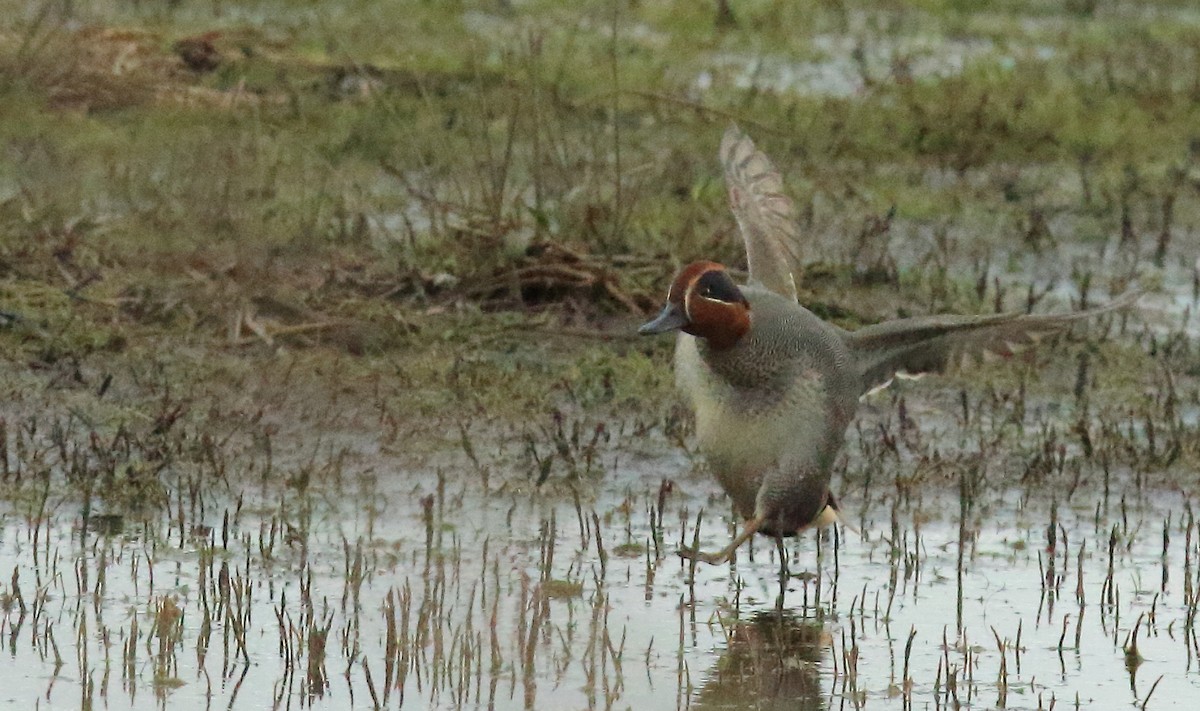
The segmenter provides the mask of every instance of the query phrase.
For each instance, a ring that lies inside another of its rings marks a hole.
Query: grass
[[[745,618],[760,594],[732,572],[733,601],[717,611],[730,699],[755,694],[758,675],[811,691],[825,681],[814,666],[831,646],[842,694],[858,704],[884,693],[912,702],[978,696],[1009,704],[1022,693],[1020,623],[983,630],[963,607],[985,521],[1014,486],[1020,537],[1002,545],[1003,557],[1028,568],[1061,515],[1075,524],[1056,568],[1053,532],[1038,586],[1052,608],[1062,576],[1077,578],[1079,609],[1047,625],[1061,662],[1069,621],[1079,650],[1086,581],[1118,659],[1143,661],[1138,646],[1159,643],[1159,623],[1119,567],[1137,538],[1145,491],[1193,492],[1184,476],[1198,460],[1195,330],[1174,302],[1196,288],[1200,137],[1199,28],[1187,3],[1002,2],[982,11],[959,1],[883,4],[742,2],[720,17],[711,4],[666,0],[631,3],[417,3],[398,13],[391,3],[0,3],[0,147],[0,500],[29,529],[33,561],[0,590],[5,614],[45,609],[61,560],[74,564],[78,599],[91,590],[97,614],[58,631],[35,611],[36,653],[70,669],[69,640],[103,635],[132,694],[140,681],[163,698],[201,682],[179,668],[211,654],[234,701],[273,615],[286,671],[271,696],[335,697],[345,683],[384,707],[416,689],[461,706],[465,696],[536,700],[537,686],[583,684],[592,704],[619,699],[634,658],[676,671],[679,699],[720,697],[719,683],[696,692],[697,598],[720,587],[687,570],[670,596],[669,634],[631,642],[607,621],[619,576],[643,582],[650,607],[657,573],[705,505],[706,537],[723,534],[722,502],[689,492],[688,418],[672,395],[668,342],[632,336],[678,265],[699,257],[743,264],[714,152],[723,129],[736,120],[775,158],[798,205],[806,238],[804,303],[845,327],[899,315],[1092,305],[1137,283],[1151,292],[1143,315],[1078,334],[1030,365],[981,367],[926,385],[906,385],[869,402],[838,476],[862,529],[887,531],[867,514],[890,506],[892,540],[864,554],[886,558],[890,582],[843,592],[841,652],[812,619]],[[927,658],[936,629],[886,629],[908,611],[907,585],[957,569],[959,639]],[[959,491],[957,561],[925,548],[941,491]],[[1192,520],[1163,521],[1182,549],[1187,654],[1195,648]],[[510,506],[505,539],[481,536],[462,504]],[[804,611],[837,610],[836,591],[803,581]],[[130,616],[105,624],[100,606],[132,585]],[[658,491],[604,493],[632,472]],[[173,556],[195,570],[188,583],[165,582]],[[104,547],[138,528],[139,553]],[[549,515],[525,511],[532,490],[556,506]],[[387,634],[379,655],[370,620],[382,612]],[[80,679],[102,651],[81,644]],[[884,684],[876,659],[903,659]],[[530,559],[515,583],[507,577],[514,557]],[[580,659],[583,677],[563,683],[564,670]],[[106,698],[107,675],[82,698]]]
[[[193,259],[196,272],[246,288],[274,266],[287,285],[330,262],[325,282],[343,269],[365,280],[406,278],[397,294],[420,296],[451,274],[461,294],[529,259],[529,244],[560,244],[581,252],[662,263],[664,269],[613,269],[615,283],[645,309],[668,266],[704,253],[738,261],[712,154],[716,137],[730,118],[763,128],[760,137],[810,204],[815,246],[827,246],[845,226],[893,207],[913,227],[982,209],[1015,226],[1033,210],[1098,215],[1112,230],[1124,208],[1152,224],[1163,198],[1186,190],[1196,137],[1195,87],[1162,67],[1182,65],[1200,43],[1197,34],[1152,23],[1141,33],[1125,33],[1119,21],[1084,23],[1061,39],[1064,48],[1045,61],[1020,54],[1011,66],[987,57],[942,80],[883,77],[849,98],[715,90],[695,99],[677,67],[698,66],[712,53],[737,52],[751,30],[795,19],[748,7],[742,32],[707,30],[708,41],[690,49],[668,40],[665,53],[649,50],[701,19],[668,3],[617,17],[617,39],[605,38],[610,18],[597,8],[561,32],[562,9],[518,17],[519,37],[506,42],[482,30],[465,39],[464,22],[447,22],[442,41],[472,48],[450,60],[438,53],[388,52],[359,36],[375,16],[321,18],[335,24],[284,40],[267,38],[264,28],[216,25],[223,64],[209,75],[186,75],[169,49],[171,40],[196,28],[190,13],[150,31],[70,33],[51,24],[23,29],[37,41],[6,59],[11,120],[4,122],[4,140],[15,148],[11,232],[54,242],[71,225],[92,259],[170,277],[169,264]],[[75,52],[77,64],[115,44],[145,57],[137,70],[107,77],[116,85],[104,100],[57,101],[75,75],[48,70]],[[425,7],[402,26],[380,21],[399,36],[427,35],[436,11]],[[1036,175],[1087,171],[1088,197]],[[964,177],[996,164],[1007,170],[981,185]],[[509,307],[547,295],[497,290]],[[945,188],[930,189],[928,176],[943,171],[954,177]],[[1183,223],[1195,215],[1191,201],[1183,200],[1173,218]],[[890,32],[903,33],[916,20],[901,12]],[[172,101],[179,92],[210,97],[193,102]],[[177,281],[168,288],[191,292],[197,287]],[[314,55],[314,38],[329,46]]]
[[[596,3],[577,10],[536,2],[505,13],[486,3],[397,14],[370,2],[354,12],[317,3],[285,13],[269,2],[209,13],[188,2],[169,10],[120,4],[68,9],[53,2],[9,12],[16,20],[0,37],[1,138],[11,159],[0,170],[0,351],[8,372],[91,393],[89,425],[119,430],[131,417],[158,423],[166,412],[196,424],[199,400],[216,401],[249,386],[260,368],[286,363],[279,377],[255,384],[263,400],[303,408],[341,388],[372,403],[390,434],[440,432],[449,420],[474,459],[470,421],[523,422],[524,457],[542,480],[553,470],[589,474],[602,423],[612,416],[678,436],[680,417],[661,361],[670,344],[631,340],[632,324],[656,308],[672,269],[697,257],[742,263],[713,152],[725,124],[739,120],[775,156],[799,205],[809,247],[805,302],[845,326],[916,312],[1032,308],[1048,294],[1098,301],[1133,284],[1178,286],[1196,239],[1200,87],[1185,69],[1200,49],[1200,29],[1175,19],[1176,5],[1142,17],[1129,7],[1051,9],[1033,2],[982,15],[950,2],[864,11],[823,3],[747,3],[719,22],[710,9],[679,1],[630,6]],[[1182,332],[1142,337],[1147,349],[1103,349],[1091,362],[1100,403],[1168,381],[1148,374],[1144,352],[1186,374],[1195,349]],[[790,57],[843,72],[855,92],[781,90],[759,60]],[[210,64],[192,67],[183,60],[186,43],[209,52]],[[1014,372],[996,371],[992,392],[1012,392]],[[1164,400],[1151,398],[1136,406],[1156,412]]]

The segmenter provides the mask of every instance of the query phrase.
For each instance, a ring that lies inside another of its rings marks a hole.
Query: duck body
[[[647,335],[679,331],[675,362],[677,383],[695,409],[697,441],[717,479],[747,523],[730,544],[715,555],[684,548],[679,555],[712,563],[729,561],[738,547],[757,532],[779,538],[837,520],[837,504],[829,489],[832,468],[861,396],[888,385],[895,376],[939,372],[963,357],[989,353],[1005,357],[1075,322],[1132,305],[1137,293],[1090,311],[1041,315],[1011,313],[969,316],[941,315],[892,320],[848,332],[824,321],[799,304],[794,275],[799,269],[800,241],[793,203],[782,192],[782,179],[763,153],[735,126],[726,131],[720,150],[730,202],[746,247],[750,284],[736,285],[723,264],[701,260],[685,266],[672,281],[662,313],[638,330]]]
[[[723,349],[713,349],[703,337],[680,333],[675,356],[676,382],[695,410],[697,442],[718,481],[745,519],[764,516],[759,532],[770,535],[792,536],[815,519],[827,502],[830,471],[856,407],[859,393],[849,365],[851,357],[839,330],[795,302],[763,288],[750,285],[741,289],[750,306],[751,328],[734,345]]]

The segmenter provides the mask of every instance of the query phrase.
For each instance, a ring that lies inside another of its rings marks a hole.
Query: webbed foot
[[[714,565],[726,563],[732,560],[737,549],[758,531],[765,519],[761,516],[747,521],[743,529],[727,547],[716,553],[704,553],[693,547],[684,546],[679,549],[678,554],[681,558],[694,561],[699,561]]]
[[[706,553],[691,547],[685,546],[677,550],[677,555],[683,559],[702,562],[712,565],[717,565],[725,563],[732,559],[734,551],[730,547],[714,553]]]

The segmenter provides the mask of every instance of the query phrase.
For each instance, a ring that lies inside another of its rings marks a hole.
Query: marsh
[[[1190,3],[1007,2],[981,11],[965,4],[604,2],[0,2],[0,637],[9,652],[1,697],[22,708],[810,708],[1101,707],[1188,708],[1200,689],[1200,535],[1195,516],[1200,451],[1199,238],[1200,17]],[[693,419],[672,386],[671,344],[637,337],[678,267],[703,258],[745,270],[715,151],[731,121],[748,131],[779,167],[804,235],[799,302],[847,330],[907,315],[1083,310],[1135,287],[1146,292],[1137,309],[1076,328],[1035,353],[899,384],[863,402],[831,475],[849,528],[804,533],[784,547],[792,575],[780,584],[775,544],[752,541],[730,565],[695,566],[675,556],[680,547],[721,548],[741,524],[696,448]]]

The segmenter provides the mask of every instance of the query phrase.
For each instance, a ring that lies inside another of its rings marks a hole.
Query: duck
[[[799,303],[795,274],[800,270],[801,238],[794,203],[784,194],[782,177],[765,154],[734,124],[724,133],[719,152],[730,204],[745,246],[749,276],[747,283],[737,284],[726,265],[705,259],[685,265],[672,280],[661,313],[638,329],[643,336],[678,332],[674,361],[676,384],[695,412],[695,439],[713,474],[744,522],[737,536],[721,551],[709,553],[686,547],[679,549],[682,557],[716,565],[732,560],[738,548],[756,534],[781,539],[840,521],[840,508],[830,488],[832,470],[862,398],[889,385],[893,379],[939,372],[964,358],[992,353],[1006,358],[1073,324],[1132,304],[1136,293],[1091,310],[1049,314],[933,315],[887,321],[850,331],[825,321]]]

